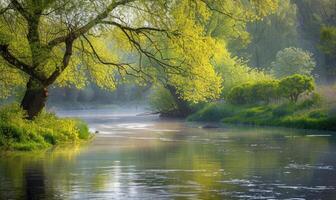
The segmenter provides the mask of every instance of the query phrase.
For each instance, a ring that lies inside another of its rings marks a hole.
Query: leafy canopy
[[[297,102],[299,97],[303,94],[312,92],[315,88],[315,86],[313,78],[308,76],[296,74],[291,76],[290,76],[283,79],[279,82],[279,91],[282,96],[289,99],[289,100],[293,102]]]
[[[210,18],[217,14],[221,14],[235,21],[244,20],[254,21],[261,18],[276,9],[278,3],[273,0],[238,0],[216,0],[212,1],[202,0],[184,0],[178,1],[154,0],[75,0],[71,1],[61,0],[7,0],[0,3],[1,16],[0,21],[0,61],[5,66],[5,70],[17,69],[14,80],[27,78],[40,81],[44,85],[48,86],[54,83],[60,86],[72,85],[82,88],[89,82],[94,82],[99,86],[106,89],[114,89],[120,80],[126,80],[130,78],[140,84],[144,84],[148,82],[159,81],[164,72],[163,77],[176,87],[183,98],[187,100],[196,102],[218,97],[221,90],[221,78],[212,67],[212,62],[218,48],[218,41],[206,32],[206,28]],[[143,66],[141,60],[145,57],[149,60],[149,65]],[[22,84],[14,81],[12,85]]]
[[[275,61],[272,64],[272,72],[275,76],[279,77],[283,77],[295,74],[310,75],[315,67],[316,67],[316,63],[313,57],[313,54],[307,51],[305,51],[299,48],[291,47],[290,48],[286,48],[282,50],[277,53]]]

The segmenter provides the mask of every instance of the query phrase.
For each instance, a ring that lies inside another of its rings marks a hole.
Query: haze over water
[[[73,116],[82,118],[88,122],[91,130],[100,132],[91,143],[82,147],[44,152],[16,153],[5,153],[0,155],[0,199],[36,198],[45,199],[336,199],[336,138],[327,132],[305,131],[286,129],[225,126],[218,129],[203,129],[201,124],[187,123],[183,121],[162,119],[155,115],[136,115],[143,111],[121,112],[114,112],[108,109],[102,110],[66,111],[58,112],[59,116]]]

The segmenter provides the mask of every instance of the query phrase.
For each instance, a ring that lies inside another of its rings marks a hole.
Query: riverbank
[[[275,128],[240,126],[226,126],[216,129],[199,128],[203,123],[186,123],[182,120],[160,118],[156,115],[138,115],[132,111],[124,113],[119,113],[112,109],[98,109],[81,111],[65,110],[61,113],[56,112],[58,116],[79,117],[87,122],[91,129],[99,131],[94,140],[84,147],[79,148],[74,145],[68,148],[62,146],[51,151],[27,152],[12,152],[0,153],[0,199],[48,199],[52,200],[67,199],[169,199],[177,197],[193,199],[238,199],[242,198],[261,199],[292,199],[297,198],[316,199],[320,198],[331,199],[336,195],[336,165],[335,161],[336,147],[336,138],[330,133],[317,131]]]
[[[237,106],[226,103],[211,103],[206,105],[193,114],[188,116],[187,120],[190,121],[219,122],[233,124],[240,124],[264,126],[289,127],[288,128],[323,130],[336,131],[336,110],[328,107],[323,107],[319,105],[313,105],[306,101],[297,104],[291,103],[269,105],[255,105]]]
[[[47,112],[43,112],[32,121],[26,120],[24,111],[17,105],[8,105],[0,108],[0,150],[10,151],[14,150],[23,151],[42,150],[47,149],[56,145],[80,143],[89,140],[91,137],[87,124],[82,120],[71,118],[58,118],[55,114]]]

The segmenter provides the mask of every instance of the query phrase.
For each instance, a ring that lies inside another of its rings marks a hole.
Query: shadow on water
[[[26,189],[25,195],[27,199],[41,199],[45,197],[46,197],[46,189],[44,171],[43,166],[40,164],[32,164],[34,165],[27,166],[24,173],[25,185],[25,191]]]
[[[187,124],[180,121],[170,120],[161,120],[156,117],[128,115],[114,115],[107,112],[99,111],[99,116],[92,114],[84,115],[83,119],[89,122],[91,128],[100,132],[92,143],[86,147],[65,149],[61,148],[49,152],[31,153],[7,153],[0,156],[0,199],[95,199],[99,198],[108,199],[288,199],[292,198],[303,199],[336,199],[336,146],[335,137],[325,132],[302,131],[287,129],[281,129],[246,127],[224,127],[224,129],[202,129],[196,124]]]

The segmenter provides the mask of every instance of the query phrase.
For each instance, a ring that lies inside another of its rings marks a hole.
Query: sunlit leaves
[[[23,1],[24,13],[18,9],[5,14],[8,19],[10,15],[16,16],[12,21],[12,26],[8,26],[7,21],[0,22],[6,29],[12,39],[1,41],[8,43],[11,51],[25,62],[32,65],[31,69],[45,80],[57,71],[61,74],[55,82],[61,86],[72,85],[82,89],[88,82],[93,82],[100,87],[106,89],[114,89],[120,81],[129,80],[130,77],[139,84],[162,81],[174,85],[182,98],[192,102],[204,101],[218,98],[222,88],[222,77],[218,75],[213,66],[225,50],[221,49],[219,39],[225,39],[234,35],[235,31],[219,36],[219,32],[212,34],[221,24],[217,23],[212,31],[209,25],[214,16],[222,15],[220,22],[226,21],[232,29],[236,21],[249,21],[259,19],[275,10],[277,3],[271,0],[261,1],[256,0],[248,1],[242,0],[238,1],[228,0],[221,1],[191,0],[174,1],[158,0],[117,1],[101,0],[96,1],[84,0],[67,1],[63,0],[51,0],[42,2],[36,1]],[[27,36],[29,20],[37,18],[39,24],[37,37],[40,41],[34,42]],[[67,58],[65,41],[51,45],[50,41],[60,37],[66,37],[74,40],[72,47],[70,62]],[[244,32],[244,22],[238,31]],[[148,62],[144,64],[143,60],[147,58]],[[248,36],[241,34],[240,38]],[[15,32],[10,30],[14,28]]]

